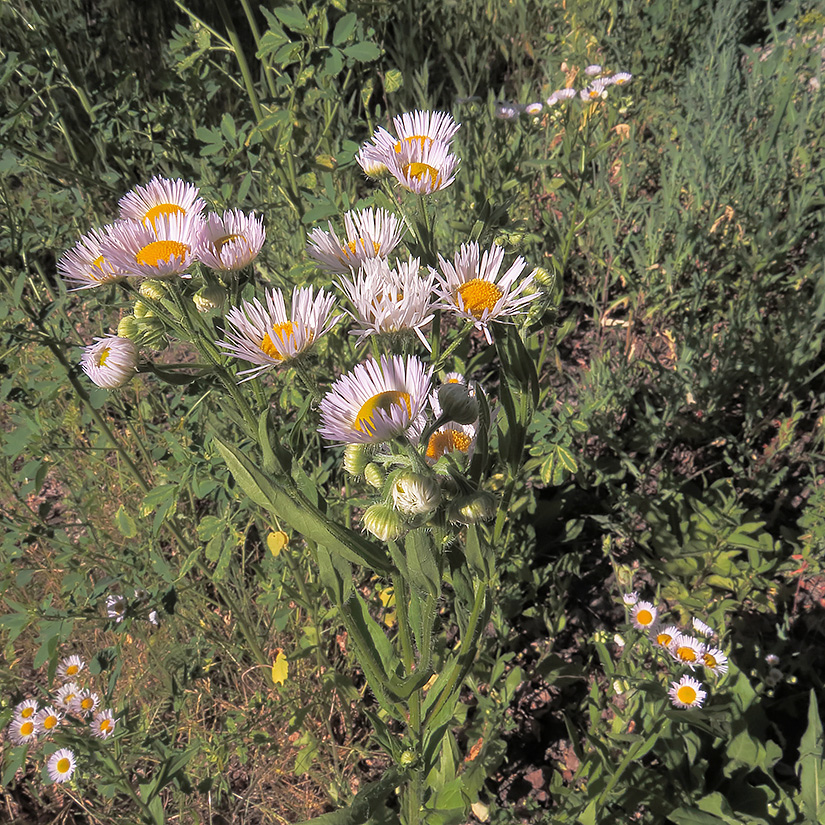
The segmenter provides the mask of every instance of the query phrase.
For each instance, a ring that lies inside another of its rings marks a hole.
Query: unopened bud
[[[140,326],[137,318],[132,315],[128,315],[121,318],[117,328],[117,334],[119,337],[126,338],[136,342],[140,339],[141,333]]]
[[[140,334],[140,342],[142,346],[154,349],[162,349],[166,344],[166,336],[164,326],[161,320],[153,316],[145,316],[139,320]]]
[[[146,279],[140,285],[138,291],[141,296],[150,300],[159,301],[166,297],[167,293],[166,288],[162,282],[156,279]]]
[[[495,516],[497,508],[497,498],[484,490],[476,493],[460,496],[451,503],[448,513],[448,517],[451,522],[464,524],[468,525],[490,520]]]
[[[363,475],[367,466],[370,462],[371,452],[367,445],[352,443],[347,445],[344,454],[344,466],[346,471],[351,475],[357,478]]]
[[[478,403],[464,384],[458,383],[445,383],[438,389],[438,400],[444,414],[448,416],[449,420],[464,425],[469,425],[478,419]]]
[[[546,291],[549,291],[555,289],[556,281],[556,275],[544,268],[540,267],[537,267],[532,271],[531,276],[536,284]]]
[[[155,316],[153,305],[144,300],[139,298],[135,301],[134,308],[134,314],[138,319]]]
[[[193,297],[193,301],[199,313],[205,313],[221,309],[224,304],[226,296],[225,290],[221,287],[217,285],[210,286],[208,285],[201,288]]]
[[[364,469],[363,473],[366,482],[377,489],[382,489],[385,483],[386,477],[382,469],[376,463],[369,463]]]
[[[395,508],[406,515],[415,516],[433,513],[437,509],[441,499],[441,491],[438,482],[433,478],[410,472],[404,472],[395,479],[392,486],[392,496]]]
[[[390,541],[398,538],[402,530],[402,523],[397,513],[391,508],[383,504],[378,503],[368,506],[362,517],[362,527],[381,541]]]

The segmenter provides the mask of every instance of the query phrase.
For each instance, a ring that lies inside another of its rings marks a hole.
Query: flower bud
[[[402,523],[396,512],[392,508],[380,503],[376,503],[368,507],[363,514],[362,523],[363,528],[381,541],[390,541],[398,538],[402,530]]]
[[[368,463],[363,472],[366,482],[377,489],[382,489],[384,485],[386,478],[384,471],[375,463]]]
[[[145,317],[150,317],[155,315],[154,309],[152,305],[146,301],[139,298],[135,301],[134,308],[134,313],[137,318],[141,319]]]
[[[159,301],[166,297],[167,293],[166,289],[163,283],[156,279],[146,279],[140,285],[138,291],[141,296],[150,300]]]
[[[483,490],[479,492],[458,497],[450,505],[448,512],[448,517],[451,522],[468,525],[490,520],[495,516],[497,508],[497,498],[490,493]]]
[[[461,383],[445,383],[438,389],[438,400],[444,414],[448,416],[449,420],[464,425],[469,425],[478,419],[478,402],[471,394],[467,386]]]
[[[140,325],[137,318],[132,315],[122,317],[118,325],[117,332],[118,337],[126,338],[136,342],[140,339],[141,335]]]
[[[436,479],[411,472],[403,472],[394,480],[392,487],[392,496],[395,508],[406,515],[415,516],[433,513],[437,508],[441,500],[441,492],[440,487]]]
[[[201,288],[193,297],[193,301],[199,313],[205,313],[223,308],[226,296],[225,290],[218,285],[208,285]]]
[[[409,768],[415,765],[418,760],[417,754],[412,750],[405,750],[401,755],[399,759],[399,764],[404,768]]]
[[[540,267],[535,267],[531,274],[531,277],[534,282],[545,291],[550,291],[554,289],[556,284],[556,275],[544,268]]]
[[[166,346],[166,336],[163,322],[152,314],[139,319],[140,333],[140,344],[151,349],[160,349]]]
[[[344,468],[352,476],[357,478],[363,475],[368,464],[369,464],[372,453],[365,444],[350,443],[345,449],[344,456]]]
[[[96,339],[95,343],[84,348],[81,363],[82,369],[97,386],[108,389],[115,389],[123,386],[134,377],[138,361],[138,352],[134,343],[128,339],[115,336],[107,336]]]

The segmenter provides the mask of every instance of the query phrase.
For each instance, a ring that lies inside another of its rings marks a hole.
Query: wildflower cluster
[[[594,64],[585,68],[584,73],[588,83],[578,89],[570,85],[552,92],[545,100],[524,104],[502,101],[496,102],[495,117],[505,120],[517,120],[521,114],[535,115],[540,114],[545,108],[550,109],[558,105],[577,98],[584,103],[588,103],[606,99],[610,87],[627,85],[632,79],[632,74],[625,72],[613,73],[605,70],[601,65]]]
[[[60,662],[56,673],[61,684],[45,704],[41,705],[37,699],[25,699],[15,707],[13,717],[8,729],[8,736],[14,744],[29,746],[59,739],[61,728],[68,722],[73,722],[75,733],[88,734],[103,741],[113,735],[117,719],[111,709],[101,709],[101,695],[89,687],[82,686],[86,664],[79,655],[71,655]],[[75,771],[77,760],[75,752],[68,748],[59,748],[48,756],[46,765],[49,776],[56,784],[70,780]]]
[[[698,667],[703,667],[708,672],[720,676],[728,672],[728,657],[710,641],[717,633],[707,624],[695,616],[691,621],[691,629],[694,635],[675,624],[667,624],[660,619],[658,609],[650,602],[639,599],[638,592],[623,594],[623,601],[630,609],[630,617],[634,627],[645,632],[649,641],[657,648],[666,652],[672,661],[693,671]],[[701,707],[708,695],[702,684],[690,674],[685,674],[677,681],[672,682],[668,693],[674,706],[682,708]]]

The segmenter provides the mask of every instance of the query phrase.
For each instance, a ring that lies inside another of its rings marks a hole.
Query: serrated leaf
[[[123,505],[120,505],[115,518],[116,523],[122,535],[127,538],[134,538],[137,534],[137,528],[135,520],[132,517],[125,509]]]
[[[379,58],[382,53],[380,48],[373,43],[366,41],[354,44],[343,49],[344,54],[350,58],[362,62],[370,62]]]
[[[309,25],[306,17],[296,6],[273,8],[273,12],[283,25],[294,31],[305,32],[309,31]]]
[[[339,46],[350,38],[354,32],[357,24],[357,14],[350,12],[342,17],[336,24],[333,33],[332,41],[335,46]]]

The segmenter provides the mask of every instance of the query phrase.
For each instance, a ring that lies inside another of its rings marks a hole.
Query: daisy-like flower
[[[775,654],[769,654],[765,656],[765,661],[769,666],[774,667],[780,663],[780,657]]]
[[[693,669],[696,665],[701,663],[701,658],[705,648],[704,644],[700,641],[684,634],[679,634],[672,643],[670,650],[671,654],[675,660]]]
[[[674,625],[669,625],[655,630],[651,637],[655,644],[669,651],[672,644],[680,634],[679,628]]]
[[[200,230],[196,258],[210,268],[221,271],[237,271],[249,265],[259,254],[265,241],[266,235],[262,220],[253,213],[247,216],[239,209],[224,211],[223,216],[211,213],[207,216]]]
[[[81,693],[81,689],[77,683],[73,681],[64,684],[58,689],[56,697],[56,702],[59,708],[63,710],[70,710],[74,701]]]
[[[103,243],[111,228],[107,226],[102,229],[93,229],[82,237],[74,248],[64,253],[57,264],[58,271],[72,291],[92,288],[124,278],[125,274],[114,268],[102,253]]]
[[[123,386],[135,375],[138,359],[137,347],[130,339],[114,336],[108,336],[103,338],[96,338],[94,343],[84,348],[81,360],[81,368],[97,386],[108,389],[115,389]]]
[[[102,243],[102,254],[119,270],[131,277],[159,278],[172,276],[191,277],[185,272],[194,261],[199,242],[202,219],[199,214],[165,213],[157,215],[151,224],[139,223],[123,220],[114,224]]]
[[[171,180],[155,175],[147,186],[137,186],[123,197],[119,202],[120,218],[153,226],[157,226],[157,219],[173,215],[185,216],[190,215],[199,216],[206,207],[205,201],[198,196],[199,192],[197,187],[180,179]]]
[[[85,667],[85,663],[81,657],[77,655],[72,655],[63,659],[60,663],[57,669],[57,676],[62,679],[72,679],[78,675]]]
[[[383,209],[368,208],[364,210],[347,212],[344,216],[346,240],[342,241],[334,231],[332,223],[328,222],[329,232],[319,228],[313,229],[308,238],[307,253],[313,258],[328,272],[339,274],[349,273],[353,269],[357,270],[365,261],[378,258],[385,259],[401,241],[404,229],[403,221],[394,214]]]
[[[431,372],[418,357],[412,356],[407,358],[382,356],[380,362],[370,361],[360,364],[337,380],[320,403],[321,425],[318,432],[329,441],[345,443],[379,443],[407,433],[422,413],[430,391]]]
[[[481,254],[478,242],[461,245],[452,263],[439,256],[440,273],[436,273],[438,280],[437,289],[442,300],[441,307],[450,310],[471,321],[476,328],[483,331],[488,342],[492,345],[493,339],[488,323],[519,314],[527,304],[539,297],[539,293],[527,295],[522,294],[532,283],[532,274],[520,280],[527,261],[519,256],[503,275],[499,274],[504,256],[504,249],[497,245]]]
[[[647,601],[638,601],[633,607],[631,611],[631,619],[633,624],[637,629],[646,630],[652,628],[655,624],[658,612],[656,607],[651,603]]]
[[[419,259],[410,259],[406,262],[398,261],[393,269],[385,259],[372,259],[365,261],[357,274],[353,274],[351,278],[341,277],[338,283],[356,311],[348,313],[357,325],[349,333],[358,336],[358,343],[370,335],[413,331],[428,350],[430,346],[423,332],[434,316],[434,305],[433,290],[436,276],[432,273],[422,278],[419,274]]]
[[[606,85],[624,85],[630,82],[632,78],[632,74],[625,72],[619,72],[606,79]]]
[[[33,719],[39,708],[38,702],[34,699],[27,699],[15,706],[14,711],[14,716],[23,719]]]
[[[634,591],[627,593],[623,594],[622,599],[624,604],[631,607],[637,603],[639,599],[638,591]]]
[[[59,724],[64,715],[51,706],[47,706],[38,712],[34,718],[34,723],[38,733],[43,733],[47,734],[52,732]]]
[[[406,472],[399,475],[392,484],[392,497],[395,508],[406,515],[415,516],[433,513],[439,506],[441,499],[441,489],[436,479],[411,472]]]
[[[575,89],[571,88],[566,88],[558,90],[554,93],[558,101],[569,100],[575,97],[576,93]]]
[[[720,650],[716,648],[707,647],[701,655],[701,662],[707,669],[720,674],[725,674],[728,670],[728,657]]]
[[[293,289],[290,314],[287,313],[282,291],[278,289],[266,290],[265,306],[256,298],[250,302],[243,301],[242,306],[232,308],[225,318],[230,327],[226,331],[227,340],[216,342],[226,353],[254,364],[252,368],[238,372],[238,376],[246,376],[242,380],[249,380],[268,370],[294,359],[310,347],[317,339],[331,328],[340,316],[328,320],[335,298],[320,288],[315,296],[311,286]]]
[[[543,102],[534,102],[526,105],[524,110],[526,114],[533,115],[538,114],[542,111],[543,107]]]
[[[398,138],[393,148],[396,153],[401,153],[403,145],[412,145],[422,152],[437,142],[448,144],[453,138],[460,127],[449,113],[417,110],[408,113],[404,113],[393,118],[393,126]]]
[[[71,709],[75,713],[82,715],[87,715],[94,712],[100,704],[100,698],[98,694],[88,689],[83,690],[73,699]]]
[[[91,726],[92,734],[99,739],[105,739],[110,737],[114,732],[116,721],[111,710],[108,709],[95,713]]]
[[[471,456],[476,443],[477,429],[476,425],[463,425],[453,422],[449,422],[429,436],[425,452],[425,457],[429,464],[435,463],[440,458],[445,455],[456,452]]]
[[[125,595],[107,595],[106,602],[107,616],[114,619],[118,623],[122,622],[125,617],[127,605]]]
[[[591,64],[585,68],[584,72],[586,76],[592,77],[597,75],[602,72],[602,66],[597,64]]]
[[[707,637],[713,636],[716,632],[712,628],[700,619],[693,617],[692,620],[692,626],[695,631]]]
[[[70,780],[75,770],[76,762],[75,754],[69,749],[63,748],[54,752],[49,758],[47,762],[47,769],[49,776],[54,783],[63,783]]]
[[[501,101],[495,102],[494,115],[497,119],[512,121],[517,120],[524,108],[518,104]]]
[[[19,715],[15,715],[9,727],[9,737],[16,745],[28,743],[37,739],[38,732],[35,720],[30,717],[23,717]]]
[[[580,91],[580,96],[583,101],[591,101],[601,99],[606,96],[606,85],[602,80],[597,80]]]
[[[403,142],[399,151],[395,151],[387,157],[387,168],[402,187],[417,194],[429,194],[444,189],[454,181],[459,161],[447,142],[437,141],[426,144],[422,142]]]
[[[559,102],[558,92],[553,92],[545,101],[545,105],[548,107],[552,107]]]
[[[679,681],[672,682],[668,693],[674,706],[681,708],[701,707],[707,695],[706,691],[702,689],[702,684],[697,680],[688,675],[684,675]]]

